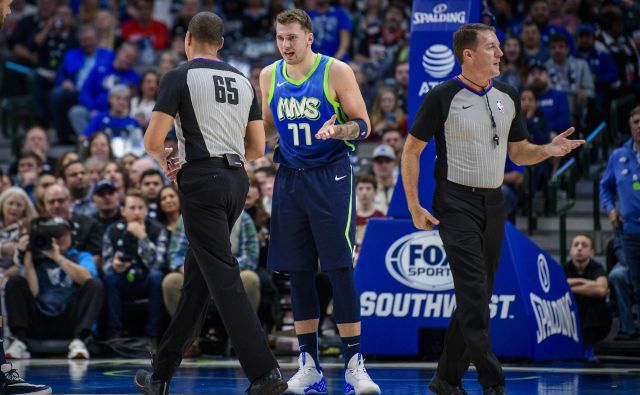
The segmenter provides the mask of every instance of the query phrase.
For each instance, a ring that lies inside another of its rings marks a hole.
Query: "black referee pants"
[[[169,326],[160,342],[153,364],[154,378],[168,380],[172,377],[181,362],[183,353],[200,332],[205,318],[210,297],[212,297],[246,376],[252,381],[279,366],[269,348],[266,337],[258,319],[250,304],[241,281],[238,263],[231,253],[230,231],[243,209],[248,188],[248,178],[244,168],[226,168],[222,160],[214,159],[189,163],[180,171],[178,180],[185,230],[189,240],[189,247],[186,254],[184,268],[184,282],[177,308]]]
[[[486,388],[504,383],[504,376],[499,362],[493,352],[489,329],[489,302],[492,294],[494,279],[500,259],[506,213],[500,188],[492,189],[471,188],[449,182],[438,182],[433,203],[435,217],[440,221],[439,230],[448,259],[454,282],[457,306],[446,333],[444,349],[438,364],[437,376],[453,385],[461,385],[461,380],[468,368],[472,361],[478,372],[478,381]]]

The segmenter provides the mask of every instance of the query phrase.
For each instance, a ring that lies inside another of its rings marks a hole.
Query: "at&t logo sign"
[[[445,45],[439,44],[434,44],[427,49],[423,55],[422,62],[424,69],[431,77],[440,79],[449,76],[455,65],[455,57],[453,51]]]
[[[399,239],[387,250],[385,261],[387,269],[391,276],[401,283],[415,289],[430,291],[441,291],[453,289],[453,280],[446,255],[444,250],[442,241],[437,231],[413,233]]]

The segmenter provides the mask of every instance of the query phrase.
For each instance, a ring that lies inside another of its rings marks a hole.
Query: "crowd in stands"
[[[69,348],[69,357],[90,357],[85,343],[90,337],[117,338],[127,333],[126,302],[147,300],[143,335],[156,340],[163,329],[165,315],[174,313],[183,281],[183,259],[188,246],[180,211],[180,194],[144,153],[143,140],[163,74],[185,61],[184,38],[190,17],[203,10],[217,12],[225,22],[225,44],[220,55],[250,78],[260,100],[258,77],[261,69],[278,58],[272,21],[277,12],[294,6],[308,10],[314,25],[314,50],[350,63],[368,106],[372,129],[370,137],[359,146],[352,160],[356,173],[357,253],[369,218],[385,218],[397,181],[404,140],[409,128],[408,114],[410,1],[362,0],[255,0],[233,1],[199,0],[66,1],[46,0],[14,0],[0,40],[4,60],[26,67],[35,81],[5,72],[2,89],[33,95],[33,122],[22,125],[22,150],[0,177],[0,283],[6,302],[6,329],[14,340],[6,352],[10,358],[29,358],[28,339],[54,337],[74,339]],[[503,51],[500,79],[518,89],[531,140],[542,145],[574,124],[582,137],[605,117],[609,102],[622,94],[640,94],[640,5],[638,1],[591,0],[575,1],[545,0],[517,1],[491,0],[483,13],[483,21],[496,27]],[[269,139],[267,156],[246,164],[251,180],[244,211],[233,229],[231,243],[249,299],[263,321],[271,319],[272,306],[265,307],[278,281],[265,269],[272,196],[277,165],[271,160],[275,139]],[[569,280],[574,293],[604,299],[608,287],[599,266],[585,266],[593,254],[593,242],[587,236],[573,241],[567,277],[584,277],[595,283]],[[639,337],[631,312],[633,293],[640,298],[640,263],[625,265],[622,255],[610,278],[623,324],[622,338]],[[531,194],[540,193],[560,163],[549,160],[526,170],[507,159],[503,191],[510,211],[518,209],[518,193],[526,176],[533,178]],[[68,148],[60,157],[52,157],[49,152],[51,144]],[[629,230],[621,230],[620,243],[627,239],[640,245]],[[175,135],[169,135],[166,146],[177,148]],[[612,210],[617,204],[609,200],[605,209]]]

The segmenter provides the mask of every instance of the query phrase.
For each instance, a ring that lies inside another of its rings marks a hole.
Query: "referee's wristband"
[[[357,136],[352,140],[362,140],[366,138],[369,130],[368,129],[367,123],[362,119],[358,118],[350,120],[357,124],[359,128],[359,132]]]

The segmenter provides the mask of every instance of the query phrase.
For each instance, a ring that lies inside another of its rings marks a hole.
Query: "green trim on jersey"
[[[332,64],[335,59],[331,57],[327,62],[324,72],[323,86],[323,90],[326,98],[329,103],[333,106],[338,121],[342,124],[348,122],[348,118],[342,109],[340,103],[333,99],[330,94],[329,85],[329,71]],[[343,140],[346,145],[354,152],[356,148],[354,144],[347,140]]]
[[[289,82],[297,86],[301,85],[310,77],[311,77],[318,67],[322,58],[322,54],[316,54],[316,58],[313,66],[311,69],[305,76],[298,80],[295,80],[289,77],[286,70],[287,65],[284,61],[282,72],[284,78]]]
[[[270,104],[272,100],[274,94],[277,68],[279,64],[283,60],[278,60],[278,61],[272,64],[271,80],[269,93],[268,96],[268,103]]]

